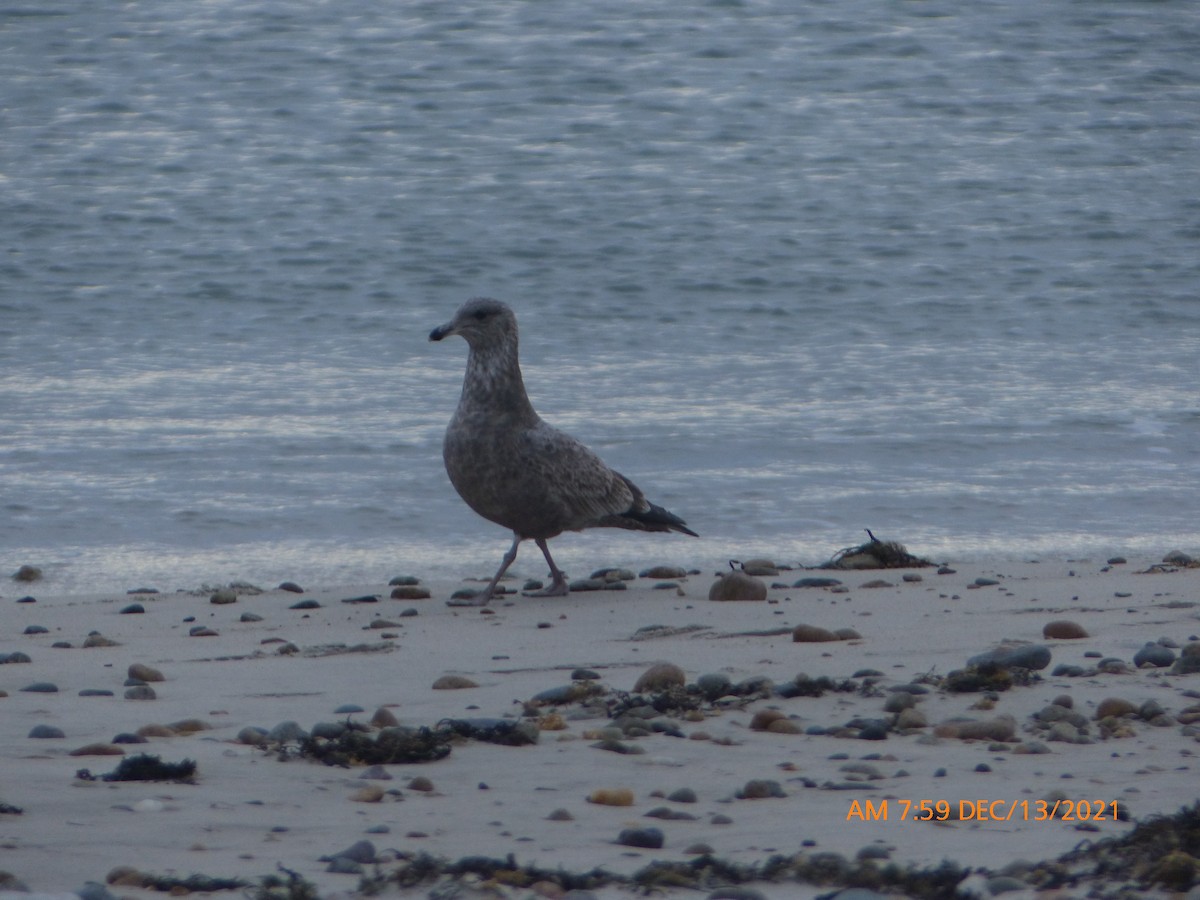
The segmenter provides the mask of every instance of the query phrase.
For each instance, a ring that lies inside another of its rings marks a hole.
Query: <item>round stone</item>
[[[673,687],[683,687],[686,683],[686,676],[682,668],[672,663],[660,663],[649,667],[637,680],[633,689],[634,693],[649,692],[660,692]]]
[[[1063,640],[1072,640],[1090,637],[1088,633],[1079,623],[1068,620],[1054,620],[1046,624],[1043,628],[1043,635],[1046,639]]]

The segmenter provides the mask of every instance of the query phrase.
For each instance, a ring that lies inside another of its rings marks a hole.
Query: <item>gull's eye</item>
[[[489,315],[489,311],[485,310],[477,310],[473,315],[474,319],[478,321],[482,321],[486,319]]]

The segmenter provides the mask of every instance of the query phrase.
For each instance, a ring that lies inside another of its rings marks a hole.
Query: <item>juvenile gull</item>
[[[429,333],[431,342],[456,334],[467,340],[469,351],[461,398],[444,437],[443,456],[449,478],[464,501],[478,514],[513,531],[514,540],[494,577],[483,591],[459,605],[487,605],[524,539],[533,539],[545,556],[553,583],[535,596],[562,596],[569,592],[565,575],[554,563],[547,542],[564,531],[598,527],[611,527],[658,532],[674,531],[696,536],[679,517],[646,500],[640,489],[624,476],[609,468],[595,453],[574,438],[544,422],[534,410],[526,394],[518,359],[518,330],[514,313],[506,304],[492,299],[476,298],[460,307],[452,320]]]

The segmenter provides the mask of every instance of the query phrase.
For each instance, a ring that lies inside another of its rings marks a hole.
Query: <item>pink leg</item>
[[[538,538],[535,543],[541,550],[549,566],[552,579],[552,584],[545,589],[527,594],[527,596],[542,596],[546,597],[565,596],[570,592],[564,572],[558,569],[551,556],[546,539]]]
[[[490,582],[484,589],[473,596],[465,598],[458,598],[447,601],[447,605],[459,607],[479,607],[486,606],[493,597],[497,585],[501,578],[517,557],[518,549],[522,539],[519,535],[514,534],[514,540],[509,550],[504,556],[500,567]]]

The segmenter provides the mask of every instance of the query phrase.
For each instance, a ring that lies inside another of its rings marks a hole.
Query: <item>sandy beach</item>
[[[754,578],[768,588],[766,601],[709,601],[720,560],[689,560],[664,549],[664,563],[691,570],[685,577],[634,577],[620,589],[579,592],[557,599],[505,596],[486,610],[450,608],[445,602],[463,582],[413,571],[429,598],[393,599],[387,584],[254,590],[244,585],[214,601],[215,589],[55,597],[52,582],[6,582],[0,602],[0,869],[9,874],[0,889],[62,895],[95,881],[115,896],[144,896],[196,874],[250,882],[290,870],[328,897],[357,893],[365,876],[380,879],[390,895],[423,896],[454,879],[442,871],[404,887],[388,875],[423,853],[446,864],[478,855],[537,869],[613,875],[590,889],[596,897],[632,896],[635,877],[654,861],[686,863],[706,856],[744,869],[803,852],[931,869],[946,859],[974,872],[958,888],[983,892],[1004,874],[1012,897],[1033,896],[1035,875],[1013,862],[1051,860],[1082,842],[1127,834],[1140,822],[1196,800],[1200,674],[1176,674],[1200,633],[1200,568],[1161,565],[1161,556],[1051,560],[866,571],[781,570]],[[301,747],[336,747],[339,723],[374,741],[393,718],[401,727],[434,729],[445,720],[467,720],[474,738],[429,732],[446,755],[431,761],[326,766]],[[191,781],[106,781],[122,760],[141,754],[197,764]],[[466,874],[456,883],[495,896],[564,896],[564,886],[551,880]],[[993,682],[975,686],[947,676],[1005,642],[1029,665],[977,666]],[[814,897],[839,888],[791,881],[744,884],[765,897]],[[710,868],[703,881],[671,889],[681,896],[706,896],[722,883]],[[306,744],[276,728],[288,722],[335,737]],[[801,624],[843,634],[844,640],[795,641]],[[1065,620],[1087,636],[1047,637],[1046,625]],[[665,662],[660,682],[630,696],[646,671]],[[510,747],[481,738],[501,733],[537,741]],[[839,586],[793,586],[814,576],[838,579]],[[113,742],[140,732],[145,743]]]

